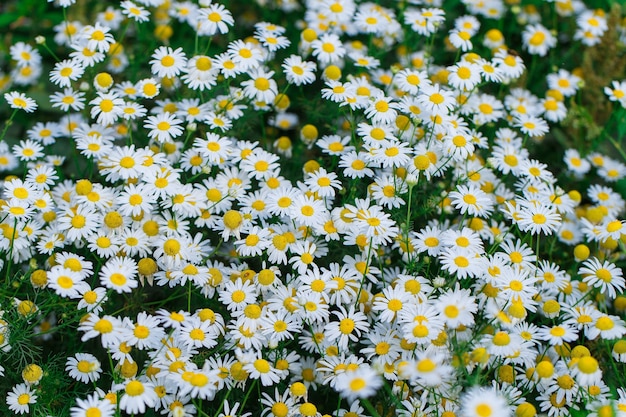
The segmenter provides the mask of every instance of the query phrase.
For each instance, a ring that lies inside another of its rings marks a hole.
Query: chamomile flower
[[[550,235],[561,227],[561,216],[556,209],[547,205],[537,204],[531,204],[520,211],[517,219],[517,223],[521,231],[527,231],[531,233],[531,235],[540,234]]]
[[[132,2],[132,1],[127,0],[121,2],[120,5],[122,14],[140,23],[144,22],[149,21],[150,12],[143,7]]]
[[[17,414],[30,413],[30,405],[36,404],[38,396],[35,394],[35,390],[25,383],[21,383],[12,387],[11,392],[8,393],[6,397],[6,403],[11,411]]]
[[[604,93],[608,96],[609,100],[615,102],[619,102],[622,107],[626,107],[626,81],[615,81],[615,80],[611,82],[611,86],[604,87]]]
[[[510,79],[510,80],[519,78],[523,73],[525,69],[525,66],[521,57],[504,49],[500,49],[494,54],[493,62],[496,68],[502,75],[506,79]]]
[[[549,131],[549,127],[547,123],[541,118],[537,116],[533,116],[528,114],[519,114],[514,117],[513,125],[519,128],[521,132],[531,137],[540,137],[545,135]]]
[[[359,398],[366,398],[373,395],[383,384],[382,378],[370,367],[365,365],[361,365],[355,371],[347,371],[338,375],[335,384],[334,388],[339,392],[341,396],[345,398],[349,401],[353,401]]]
[[[285,59],[282,65],[287,81],[298,86],[310,84],[315,81],[316,75],[315,77],[316,64],[309,61],[305,61],[298,55],[292,55]]]
[[[93,355],[89,353],[78,353],[73,356],[67,357],[65,369],[71,377],[86,384],[96,381],[100,378],[102,371],[100,361]]]
[[[150,61],[152,73],[159,77],[176,77],[186,68],[187,60],[182,48],[172,49],[171,47],[161,46],[155,50]]]
[[[241,84],[244,89],[243,91],[245,96],[257,101],[262,102],[269,103],[273,102],[278,92],[278,88],[276,82],[272,77],[275,73],[272,71],[267,72],[260,68],[249,71],[251,79],[243,82]]]
[[[617,267],[609,261],[602,262],[595,257],[585,261],[579,269],[578,272],[583,277],[583,281],[594,287],[598,288],[612,298],[616,297],[618,291],[623,292],[626,287],[626,281],[624,280],[622,270]]]
[[[507,399],[493,388],[485,387],[474,387],[462,394],[461,401],[461,408],[460,412],[463,416],[472,417],[495,416],[508,417],[512,415],[512,408],[508,403]]]
[[[313,54],[318,60],[321,65],[325,67],[331,64],[336,63],[345,56],[346,50],[343,46],[340,39],[336,34],[330,33],[324,33],[319,39],[315,39],[311,44],[313,50]]]
[[[69,87],[72,81],[76,81],[78,79],[82,76],[84,72],[84,68],[76,61],[72,59],[67,59],[62,61],[55,64],[54,69],[50,73],[50,79],[52,82],[60,87]]]
[[[98,22],[93,26],[85,26],[80,33],[81,38],[87,42],[86,47],[92,50],[104,53],[108,52],[110,47],[115,41],[113,36],[110,32],[111,28]]]
[[[92,118],[96,119],[97,123],[106,126],[110,125],[116,122],[118,118],[122,116],[123,112],[124,100],[115,94],[113,93],[108,93],[98,92],[98,96],[88,103],[93,106],[91,109],[90,114]]]
[[[130,292],[139,285],[136,279],[137,271],[137,264],[132,258],[126,257],[116,257],[108,260],[99,273],[100,282],[104,287],[115,290],[119,294],[126,292]]]
[[[75,91],[70,88],[66,88],[61,92],[56,92],[50,96],[50,101],[52,106],[60,109],[65,112],[69,111],[70,109],[74,111],[81,111],[84,107],[84,98],[85,94],[81,92]]]
[[[133,378],[127,380],[123,383],[113,385],[115,389],[121,393],[123,392],[119,401],[119,407],[127,413],[130,414],[141,414],[145,413],[147,407],[153,408],[156,404],[158,400],[158,396],[154,389],[155,387],[152,382],[144,381]]]
[[[16,157],[22,161],[33,161],[42,158],[44,155],[43,150],[43,146],[39,143],[30,139],[22,140],[17,144],[13,146],[12,150]]]
[[[222,4],[215,3],[199,9],[197,16],[197,21],[196,25],[197,33],[202,36],[212,36],[218,33],[225,34],[229,32],[229,26],[234,26],[234,20],[230,11],[226,9]]]
[[[471,216],[486,217],[490,214],[493,209],[493,202],[489,195],[487,194],[474,184],[468,185],[457,185],[457,191],[450,192],[449,196],[454,206],[460,210],[461,214],[467,214]]]
[[[167,112],[154,116],[150,116],[145,119],[144,127],[151,130],[148,133],[148,137],[155,139],[158,143],[170,142],[175,138],[179,136],[183,133],[183,128],[181,127],[182,121],[173,114]]]
[[[37,108],[37,103],[32,98],[28,97],[23,93],[15,92],[4,93],[4,97],[11,108],[16,109],[23,110],[28,113],[34,112]]]
[[[550,49],[556,47],[557,40],[542,24],[527,25],[522,34],[522,39],[524,45],[530,54],[534,55],[545,56]]]

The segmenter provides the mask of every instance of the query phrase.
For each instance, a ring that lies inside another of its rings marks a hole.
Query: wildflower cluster
[[[576,51],[601,46],[611,35],[623,52],[626,30],[618,7],[605,11],[577,1],[553,1],[537,6],[508,1],[463,1],[448,11],[441,1],[377,2],[338,0],[233,2],[144,0],[98,3],[91,15],[75,14],[82,1],[48,0],[57,18],[50,35],[11,43],[0,78],[7,122],[0,136],[1,199],[0,204],[0,350],[4,413],[79,417],[135,415],[198,416],[511,416],[626,415],[626,303],[624,275],[626,155],[623,150],[626,81],[612,76],[602,85],[588,85]],[[576,147],[568,135],[588,121],[580,116],[586,92],[602,102],[613,114],[595,140]]]

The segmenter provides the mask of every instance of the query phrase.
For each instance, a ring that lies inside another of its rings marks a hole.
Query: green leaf
[[[8,26],[19,18],[20,16],[19,14],[11,13],[2,13],[4,14],[0,14],[0,27],[3,27]]]

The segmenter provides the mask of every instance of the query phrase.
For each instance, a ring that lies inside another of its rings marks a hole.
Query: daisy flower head
[[[105,53],[109,51],[110,47],[115,41],[113,36],[110,32],[111,28],[98,22],[93,26],[86,26],[82,29],[81,36],[87,42],[86,47],[94,51]]]
[[[133,288],[137,288],[138,284],[136,277],[138,271],[136,262],[132,258],[126,257],[115,257],[108,260],[99,273],[100,282],[104,287],[115,290],[119,294],[126,292],[131,292]]]
[[[561,227],[561,216],[555,208],[548,205],[538,204],[530,204],[520,210],[517,221],[520,230],[529,232],[533,235],[538,234],[543,234],[550,235]]]
[[[21,383],[12,387],[11,392],[8,393],[6,397],[6,403],[11,411],[17,414],[30,413],[30,405],[36,404],[38,396],[34,394],[36,391],[29,385],[25,383]]]
[[[234,20],[230,11],[221,4],[213,3],[199,9],[197,16],[196,28],[198,35],[205,36],[212,36],[218,33],[225,34],[229,32],[229,26],[234,26]]]
[[[519,128],[522,133],[531,137],[541,137],[545,135],[549,131],[549,127],[546,121],[541,118],[537,116],[533,116],[529,114],[517,114],[514,118],[513,125]]]
[[[155,139],[158,143],[172,142],[173,139],[179,136],[183,133],[183,128],[181,127],[182,121],[173,114],[166,112],[164,113],[147,117],[144,122],[144,126],[146,129],[150,129],[148,135],[151,139]]]
[[[346,51],[338,35],[331,33],[324,33],[319,39],[315,39],[311,44],[313,50],[313,54],[318,60],[321,65],[325,67],[329,65],[338,63],[345,55]]]
[[[450,193],[449,196],[455,208],[459,209],[462,215],[467,214],[471,216],[482,217],[488,217],[492,211],[494,203],[493,199],[478,186],[474,184],[464,185],[462,184],[457,186],[457,190]]]
[[[85,94],[81,92],[72,90],[71,88],[66,88],[61,92],[56,92],[50,96],[50,101],[53,107],[58,108],[64,112],[68,112],[70,109],[74,111],[81,111],[84,107],[84,98]]]
[[[556,47],[557,39],[542,25],[538,23],[526,26],[526,27],[522,33],[523,44],[530,54],[534,55],[545,56],[549,49]]]
[[[383,382],[382,378],[371,367],[361,364],[356,370],[343,372],[337,376],[334,388],[339,392],[341,396],[345,398],[349,401],[354,401],[360,398],[366,398],[376,393],[378,389],[382,386]]]
[[[473,44],[471,39],[473,35],[473,33],[467,30],[460,30],[456,28],[450,31],[449,38],[450,44],[464,52],[469,51],[473,49]]]
[[[411,26],[411,29],[417,33],[424,36],[428,36],[434,33],[445,21],[445,12],[441,8],[434,8],[412,9],[407,9],[404,15],[404,23]]]
[[[600,289],[601,292],[608,294],[609,297],[613,299],[617,296],[617,292],[623,292],[626,288],[626,282],[623,276],[622,270],[609,261],[601,261],[594,257],[584,261],[577,273],[583,277],[583,282]]]
[[[15,91],[13,92],[5,93],[4,96],[5,99],[11,108],[18,110],[23,110],[28,113],[34,112],[37,108],[37,103],[32,98],[28,97],[23,93]]]
[[[606,86],[603,91],[610,101],[619,102],[622,107],[626,107],[626,80],[618,81],[615,80],[611,82],[611,86]]]
[[[426,110],[432,113],[442,113],[446,114],[453,109],[456,104],[456,101],[452,92],[444,89],[438,84],[432,85],[425,85],[421,90],[417,98],[418,103]]]
[[[118,392],[123,393],[119,402],[119,407],[127,413],[130,414],[142,414],[146,412],[146,407],[153,408],[156,404],[159,397],[155,391],[155,387],[153,383],[139,379],[132,378],[125,381],[124,383],[117,384],[113,387]]]
[[[185,70],[187,63],[187,59],[182,48],[172,49],[171,47],[161,46],[155,50],[155,51],[152,55],[152,60],[150,61],[152,73],[158,77],[171,78],[178,76],[181,72]]]
[[[87,417],[91,416],[110,417],[114,416],[116,405],[114,404],[106,398],[101,399],[99,393],[94,393],[85,399],[76,398],[76,406],[71,407],[70,411],[71,417]]]
[[[30,139],[25,140],[21,140],[18,144],[14,145],[12,149],[15,156],[19,159],[23,161],[33,161],[37,160],[41,158],[45,155],[43,151],[44,147],[39,143]]]
[[[91,117],[95,119],[97,123],[106,126],[114,124],[123,114],[124,99],[113,93],[108,93],[98,92],[98,96],[89,102],[92,106],[90,113]]]
[[[245,96],[258,102],[272,103],[278,94],[278,89],[276,81],[272,77],[275,73],[272,71],[266,72],[261,68],[257,68],[249,72],[251,79],[245,81],[241,84],[244,89],[243,91]]]
[[[66,365],[65,369],[73,379],[88,384],[98,380],[102,371],[100,361],[93,355],[89,353],[78,353],[73,356],[68,357],[66,361]]]
[[[81,77],[84,72],[84,68],[79,62],[72,59],[67,59],[55,64],[54,69],[50,73],[50,79],[52,82],[60,87],[69,87],[72,81],[75,81]]]
[[[305,183],[312,191],[317,192],[320,197],[334,197],[336,192],[335,189],[341,189],[341,183],[338,179],[338,176],[333,172],[327,172],[324,168],[320,168],[312,173],[305,179]]]
[[[460,414],[467,417],[489,417],[487,416],[509,417],[513,414],[512,409],[505,396],[493,388],[487,387],[472,387],[461,395],[461,407]]]
[[[392,98],[384,95],[384,93],[381,93],[371,97],[370,101],[365,109],[365,116],[372,121],[373,124],[389,124],[395,121],[397,116],[397,111],[399,107],[398,103],[392,102]]]
[[[505,79],[512,80],[519,78],[525,70],[525,66],[521,57],[519,57],[516,53],[502,49],[500,49],[494,54],[493,62],[496,68],[502,75]]]
[[[564,69],[560,69],[555,73],[549,74],[546,78],[549,89],[559,91],[563,96],[568,97],[573,96],[577,91],[580,88],[581,78],[574,74]]]
[[[282,67],[288,82],[297,85],[297,86],[310,84],[314,82],[316,78],[315,74],[316,66],[315,62],[305,61],[298,55],[292,55],[284,60]]]
[[[464,279],[467,277],[474,277],[478,276],[483,272],[485,264],[485,259],[473,251],[466,248],[445,248],[438,256],[440,260],[442,268],[450,274],[455,275],[460,279]]]
[[[120,2],[120,5],[122,14],[140,23],[149,21],[150,12],[143,7],[134,3],[134,2],[127,0]]]
[[[571,374],[578,384],[582,386],[599,385],[602,381],[602,370],[596,358],[589,355],[587,356],[583,356],[579,358],[575,358],[571,368]]]

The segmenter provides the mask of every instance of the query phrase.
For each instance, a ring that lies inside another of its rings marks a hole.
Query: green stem
[[[11,115],[7,121],[6,120],[5,125],[1,134],[0,135],[0,140],[1,142],[4,138],[8,130],[8,129],[12,124],[14,118],[17,113],[18,109],[14,109]]]
[[[368,399],[364,398],[360,399],[360,402],[364,407],[369,412],[372,417],[381,417],[380,415]]]

